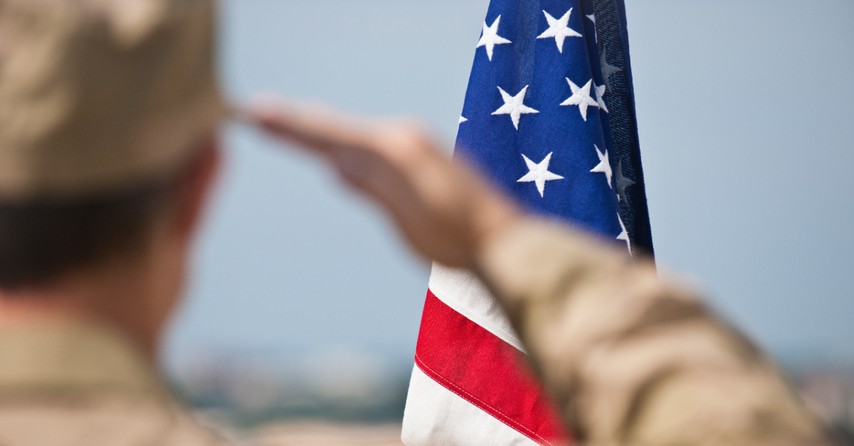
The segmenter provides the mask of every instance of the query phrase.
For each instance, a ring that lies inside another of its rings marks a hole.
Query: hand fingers
[[[336,149],[363,149],[369,147],[376,138],[378,125],[374,121],[347,115],[317,106],[290,104],[281,103],[276,105],[268,104],[254,106],[245,112],[248,119],[275,136],[292,140],[313,149],[324,152]]]

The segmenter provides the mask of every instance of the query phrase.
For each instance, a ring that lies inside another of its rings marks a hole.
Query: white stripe
[[[535,446],[537,443],[470,403],[436,382],[415,366],[411,378],[403,421],[402,440],[406,446],[458,446],[480,445]]]
[[[522,345],[505,314],[485,285],[473,274],[466,270],[448,268],[438,264],[434,264],[429,283],[429,287],[433,294],[447,305],[470,320],[519,350],[524,352]]]

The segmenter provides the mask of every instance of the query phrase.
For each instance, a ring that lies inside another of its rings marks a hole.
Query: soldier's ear
[[[174,228],[177,232],[178,237],[185,243],[190,241],[195,234],[201,222],[206,206],[214,187],[220,167],[222,156],[219,141],[216,135],[211,135],[204,139],[196,155],[179,186],[176,209],[174,213]]]

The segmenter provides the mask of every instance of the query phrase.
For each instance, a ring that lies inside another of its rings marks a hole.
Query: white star
[[[607,150],[603,154],[598,148],[598,146],[594,145],[598,157],[600,162],[589,172],[594,173],[604,173],[608,182],[609,188],[612,188],[612,179],[613,173],[612,168],[610,164],[609,157]]]
[[[609,64],[607,56],[607,47],[604,47],[602,52],[600,54],[600,65],[603,77],[608,90],[612,90],[610,83],[610,79],[611,75],[615,74],[622,71],[622,69],[618,67]]]
[[[596,26],[596,19],[595,14],[590,14],[585,16],[593,23],[594,31],[594,40],[598,45],[598,32]]]
[[[494,115],[509,115],[513,123],[514,126],[518,131],[520,118],[522,114],[534,114],[539,113],[539,111],[527,106],[523,102],[528,88],[527,84],[519,93],[514,96],[512,96],[499,87],[498,88],[504,102],[505,104],[491,114]]]
[[[564,106],[578,106],[583,119],[586,123],[587,117],[587,112],[588,106],[599,107],[598,102],[591,97],[590,94],[591,87],[593,83],[592,79],[585,84],[585,86],[580,88],[569,79],[566,78],[572,92],[572,96],[571,96],[559,105]]]
[[[544,192],[546,181],[560,180],[565,178],[561,176],[549,171],[549,165],[553,152],[551,152],[539,163],[535,163],[523,154],[522,156],[529,170],[530,171],[516,182],[520,183],[527,182],[534,182],[541,197],[544,197]]]
[[[459,120],[459,124],[465,123],[469,120],[463,116],[460,116]]]
[[[554,38],[559,52],[562,53],[563,45],[566,37],[582,37],[582,35],[576,31],[568,27],[568,24],[573,8],[570,8],[560,19],[556,19],[544,10],[543,12],[550,27],[537,37],[539,39]]]
[[[625,242],[630,254],[631,252],[631,243],[628,232],[619,214],[617,214],[619,224],[621,228],[621,233],[615,238]]]
[[[499,15],[493,23],[494,24],[487,26],[485,21],[484,23],[481,37],[476,48],[484,46],[486,50],[488,58],[491,62],[493,57],[494,47],[497,45],[513,43],[511,41],[498,35],[498,29],[501,16]]]
[[[596,99],[599,108],[605,112],[610,113],[604,100],[604,95],[606,94],[607,86],[605,85],[595,85]]]

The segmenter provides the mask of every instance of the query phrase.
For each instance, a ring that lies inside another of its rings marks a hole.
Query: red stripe
[[[540,444],[566,443],[566,438],[560,425],[556,410],[546,399],[538,383],[525,362],[523,353],[449,307],[428,290],[416,351],[415,362],[422,371],[435,381],[499,420]]]

